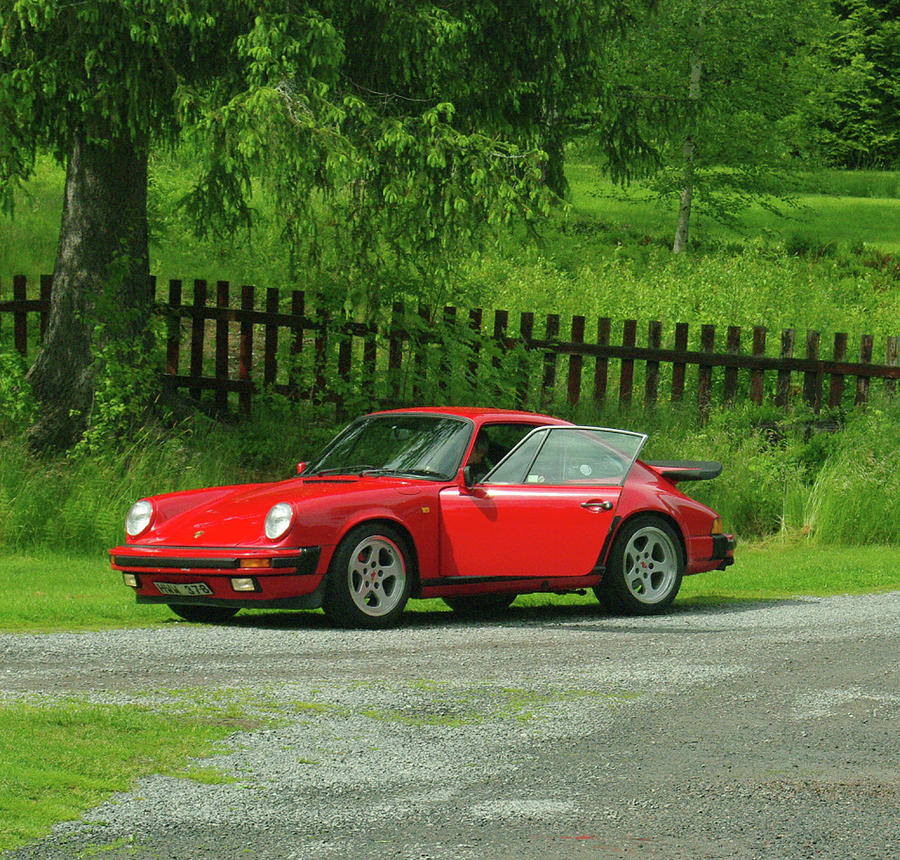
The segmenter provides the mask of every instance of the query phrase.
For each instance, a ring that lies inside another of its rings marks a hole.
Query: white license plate
[[[206,596],[214,594],[212,590],[206,583],[180,583],[156,582],[155,584],[160,593],[166,595],[189,596]]]

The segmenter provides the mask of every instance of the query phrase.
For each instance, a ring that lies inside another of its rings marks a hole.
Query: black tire
[[[685,568],[685,561],[681,541],[676,531],[667,521],[652,515],[641,515],[625,523],[613,543],[602,582],[593,589],[600,603],[612,611],[633,615],[651,615],[663,612],[671,605],[680,588]]]
[[[229,620],[240,610],[236,608],[215,606],[207,606],[184,604],[168,604],[170,610],[186,621],[200,623],[221,623]]]
[[[500,616],[505,612],[518,595],[514,593],[490,593],[481,595],[452,596],[442,598],[445,603],[459,616],[467,618],[488,618]]]
[[[406,542],[396,529],[382,524],[362,524],[349,532],[339,544],[330,564],[323,608],[330,620],[343,627],[386,628],[398,623],[410,594],[413,573]]]

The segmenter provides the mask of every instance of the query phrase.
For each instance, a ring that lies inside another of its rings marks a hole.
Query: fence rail
[[[234,397],[239,411],[249,412],[254,395],[267,387],[293,398],[336,403],[340,415],[350,405],[359,408],[439,400],[444,402],[491,401],[506,405],[547,408],[555,402],[600,404],[613,398],[626,407],[643,391],[643,403],[652,406],[665,396],[676,404],[694,396],[700,411],[746,398],[757,404],[770,400],[783,409],[800,400],[817,412],[824,406],[863,405],[869,400],[873,380],[880,380],[886,393],[894,394],[899,377],[900,336],[887,337],[883,347],[884,363],[874,362],[874,337],[865,333],[852,345],[848,333],[836,333],[827,359],[819,332],[808,330],[800,341],[794,328],[783,330],[774,345],[766,328],[757,325],[749,333],[737,326],[717,327],[676,323],[664,344],[664,325],[650,320],[639,344],[637,320],[623,320],[620,337],[613,343],[613,321],[607,317],[597,319],[589,337],[585,316],[574,316],[567,323],[567,341],[561,338],[561,315],[547,314],[537,337],[535,313],[521,312],[514,332],[509,311],[445,307],[436,321],[422,308],[411,310],[396,302],[388,319],[377,325],[331,318],[326,311],[308,311],[306,293],[242,286],[235,297],[228,281],[216,281],[213,291],[200,279],[193,281],[190,301],[185,300],[182,280],[170,280],[165,300],[156,305],[167,326],[164,382],[201,402],[210,390],[215,410],[230,411]],[[41,276],[35,298],[29,298],[26,277],[14,276],[12,300],[6,299],[0,282],[0,344],[5,340],[3,316],[13,316],[13,347],[25,357],[42,339],[48,322],[52,277]],[[39,319],[39,332],[29,331],[29,317]]]

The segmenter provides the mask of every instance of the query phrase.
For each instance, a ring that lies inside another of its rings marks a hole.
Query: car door
[[[485,578],[542,578],[586,576],[595,569],[614,515],[624,481],[646,437],[636,434],[594,427],[543,427],[531,433],[479,483],[471,487],[450,486],[441,491],[440,565],[442,577]]]

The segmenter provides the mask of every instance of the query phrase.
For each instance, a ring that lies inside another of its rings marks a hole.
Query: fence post
[[[172,376],[178,375],[181,333],[182,281],[175,279],[169,281],[168,312],[166,320],[167,330],[166,365],[166,374]]]
[[[708,416],[711,403],[712,381],[712,366],[701,362],[698,366],[698,405],[702,419]],[[701,326],[701,351],[707,353],[713,353],[715,342],[715,326],[706,324]]]
[[[478,368],[481,344],[482,308],[469,310],[468,323],[469,333],[471,340],[470,357],[467,363],[467,382],[474,401],[477,400],[478,384]]]
[[[604,355],[597,355],[595,363],[593,394],[593,405],[600,405],[605,399],[608,386],[608,358]],[[597,345],[602,348],[610,345],[611,321],[609,317],[602,317],[598,319],[597,332]]]
[[[671,399],[673,403],[680,403],[683,397],[686,369],[686,364],[683,362],[673,362],[672,388]],[[675,350],[678,352],[686,352],[688,344],[689,327],[687,323],[680,322],[676,324],[675,333]]]
[[[218,280],[216,287],[216,303],[217,313],[215,329],[215,376],[216,380],[215,399],[215,408],[217,412],[227,413],[229,396],[227,385],[229,374],[228,362],[229,360],[228,323],[227,313],[229,309],[229,296],[230,286],[228,281]]]
[[[855,402],[857,406],[865,406],[868,400],[870,383],[870,377],[861,375],[857,377],[857,386]],[[872,335],[862,335],[861,341],[860,354],[860,363],[867,364],[871,363],[872,359],[874,339]]]
[[[737,389],[738,377],[738,370],[737,366],[728,365],[725,367],[724,380],[724,389],[723,396],[725,404],[732,405],[734,401]],[[726,346],[726,352],[730,355],[737,356],[740,352],[741,328],[733,325],[727,327]]]
[[[362,376],[366,390],[367,402],[374,408],[378,402],[376,387],[376,365],[377,349],[376,340],[377,328],[367,323],[363,347],[363,372]]]
[[[630,406],[632,398],[634,359],[622,358],[620,367],[619,403],[626,407]],[[636,343],[636,332],[637,324],[636,320],[625,320],[623,326],[623,347],[634,347]]]
[[[576,406],[580,399],[583,356],[579,353],[570,353],[567,386],[567,399],[570,406]],[[574,345],[580,345],[584,343],[585,321],[585,316],[572,316],[571,340]]]
[[[543,361],[543,371],[541,391],[541,408],[546,408],[553,400],[556,381],[556,375],[557,355],[553,341],[557,340],[559,335],[559,314],[548,314],[546,322],[546,339],[548,345],[545,349]]]
[[[790,399],[791,383],[791,373],[790,369],[779,369],[777,377],[776,400],[776,405],[783,408],[787,407]],[[792,358],[794,349],[795,335],[794,329],[787,329],[782,331],[781,348],[781,358]]]
[[[443,321],[444,331],[439,339],[442,346],[439,359],[438,376],[438,385],[444,400],[448,399],[452,402],[453,389],[451,383],[453,374],[452,355],[448,355],[448,338],[451,350],[455,351],[456,345],[456,308],[452,306],[444,306]]]
[[[392,405],[398,405],[402,398],[402,338],[404,334],[402,323],[405,317],[405,307],[402,301],[394,301],[392,308],[392,313],[389,340],[388,385],[388,398],[398,398],[392,401]]]
[[[889,367],[898,367],[898,353],[900,353],[900,336],[887,337],[886,352],[886,365]],[[896,381],[892,379],[885,379],[884,384],[884,388],[885,394],[891,397],[894,396],[896,389]]]
[[[345,396],[350,389],[350,377],[352,358],[352,330],[347,328],[339,333],[338,360],[338,375],[343,389],[337,392],[336,401],[336,418],[339,423],[343,423],[346,419]]]
[[[759,405],[763,402],[764,386],[764,369],[753,369],[751,373],[750,390],[750,399],[754,404]],[[759,358],[765,357],[766,351],[766,341],[767,331],[765,327],[759,326],[755,326],[753,330],[753,336],[752,357]]]
[[[645,404],[651,408],[656,405],[658,398],[659,361],[651,359],[646,362],[645,397]],[[658,321],[650,321],[648,328],[648,348],[653,349],[660,349],[662,340],[662,324]]]
[[[314,342],[313,373],[314,377],[312,399],[315,404],[321,404],[327,386],[326,379],[327,350],[329,333],[330,315],[329,311],[317,309],[318,322]]]
[[[14,347],[23,357],[27,355],[27,314],[24,308],[15,310],[13,315],[14,323]],[[27,299],[27,281],[25,275],[13,275],[13,301],[24,303]]]
[[[278,324],[273,319],[267,319],[264,329],[264,385],[269,386],[274,385],[277,375]],[[277,315],[280,308],[280,291],[276,288],[266,288],[266,314]]]
[[[526,354],[520,357],[517,373],[518,379],[516,398],[516,405],[520,408],[524,408],[528,402],[529,388],[529,376],[528,359]],[[527,353],[533,338],[534,312],[522,312],[520,318],[520,332],[523,348]]]
[[[426,307],[420,304],[417,311],[418,319],[412,321],[411,330],[412,341],[414,345],[412,394],[414,402],[420,402],[422,390],[421,382],[426,379],[426,345],[427,339],[426,327],[428,323],[428,312]]]
[[[204,279],[194,279],[194,297],[192,311],[191,351],[190,366],[190,376],[194,379],[202,378],[205,329],[205,318],[204,314],[207,302],[207,285]],[[192,399],[199,400],[202,394],[202,389],[198,387],[192,387],[189,392]]]
[[[816,414],[821,410],[821,401],[823,370],[820,364],[815,371],[804,371],[804,379],[803,398],[805,403],[812,408]],[[818,331],[808,330],[806,337],[806,359],[818,361],[819,356],[820,336]]]
[[[305,305],[305,292],[294,289],[291,296],[291,312],[294,319],[292,327],[291,347],[290,348],[291,364],[288,381],[290,396],[296,399],[300,399],[300,382],[302,378],[302,368],[301,364],[302,356],[304,333]]]
[[[836,408],[840,406],[843,398],[844,378],[844,374],[836,371],[831,374],[829,398],[829,408]],[[836,362],[845,362],[847,353],[848,335],[845,333],[836,333],[834,337],[833,360]]]
[[[242,285],[241,292],[241,309],[243,313],[240,328],[240,345],[239,376],[242,386],[239,395],[239,409],[245,414],[249,414],[251,410],[252,394],[251,371],[253,356],[253,324],[250,315],[254,309],[255,302],[254,287],[250,285]]]
[[[503,350],[504,342],[508,325],[508,311],[504,310],[495,310],[493,332],[493,336],[496,352],[492,360],[492,366],[495,372],[493,382],[494,398],[497,402],[501,401],[504,393],[502,384],[499,380],[502,366],[502,360],[499,353]]]

